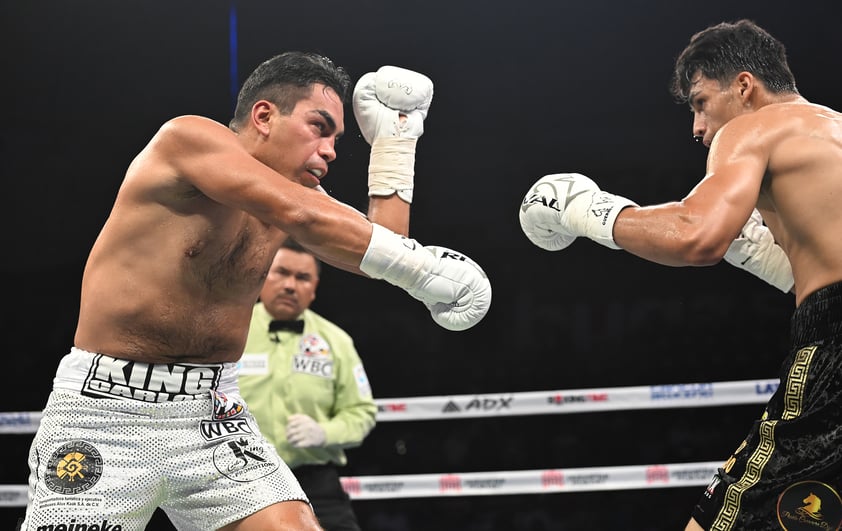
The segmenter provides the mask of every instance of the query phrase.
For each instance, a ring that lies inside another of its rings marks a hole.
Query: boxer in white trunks
[[[354,110],[361,130],[371,145],[368,218],[318,189],[336,155],[335,142],[344,132],[344,104],[350,91],[349,76],[324,56],[290,51],[261,63],[245,82],[229,127],[199,116],[181,116],[166,122],[130,165],[110,215],[92,249],[83,274],[79,319],[72,351],[62,360],[30,454],[29,505],[21,528],[26,531],[142,531],[156,507],[161,507],[180,530],[270,531],[320,529],[308,501],[289,470],[261,435],[237,392],[234,367],[243,351],[253,306],[277,249],[290,236],[329,264],[399,286],[428,307],[436,323],[453,331],[474,326],[489,311],[491,284],[478,265],[455,251],[422,245],[405,237],[412,194],[415,146],[432,98],[432,83],[426,76],[397,67],[384,67],[362,78],[354,90]]]

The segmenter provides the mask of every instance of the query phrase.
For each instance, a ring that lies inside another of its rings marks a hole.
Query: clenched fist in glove
[[[564,249],[572,243],[577,237],[584,236],[613,249],[619,249],[613,238],[613,226],[617,216],[625,206],[639,206],[628,199],[602,191],[590,178],[577,173],[550,174],[538,180],[527,193],[520,208],[519,217],[522,230],[535,245],[544,249],[555,251]]]
[[[367,250],[359,266],[361,271],[374,279],[382,279],[405,290],[429,309],[434,321],[446,329],[456,331],[464,330],[475,325],[486,315],[491,303],[491,287],[487,276],[477,264],[462,254],[446,248],[433,246],[423,247],[416,241],[399,235],[377,224],[373,224],[372,236]]]
[[[396,193],[406,202],[411,203],[414,184],[414,164],[416,141],[423,133],[423,122],[428,112],[433,97],[433,83],[427,76],[413,71],[393,66],[383,66],[375,72],[367,73],[360,78],[355,86],[353,96],[353,110],[362,135],[372,147],[369,166],[369,196],[386,196]]]
[[[298,448],[324,447],[326,440],[326,432],[316,421],[307,415],[303,414],[293,414],[288,417],[286,431],[286,437],[291,446]]]
[[[789,260],[781,247],[776,244],[773,236],[769,230],[763,223],[760,213],[755,209],[743,228],[740,234],[731,244],[724,257],[727,262],[734,266],[749,272],[784,292],[789,292],[793,288],[794,280]]]

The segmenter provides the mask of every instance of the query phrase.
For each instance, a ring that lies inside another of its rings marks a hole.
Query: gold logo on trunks
[[[118,359],[103,355],[96,355],[91,363],[81,393],[86,396],[101,398],[118,398],[136,400],[144,402],[163,402],[193,400],[199,398],[206,398],[209,391],[217,387],[223,365],[160,364],[152,364],[122,359]]]
[[[54,451],[47,464],[45,475],[45,483],[49,489],[60,494],[73,495],[86,491],[95,485],[99,480],[102,474],[102,457],[94,446],[84,441],[73,441],[63,445]]]
[[[777,511],[778,521],[784,530],[791,531],[837,530],[842,524],[842,500],[837,492],[830,486],[822,482],[809,480],[795,483],[786,488],[778,498]]]

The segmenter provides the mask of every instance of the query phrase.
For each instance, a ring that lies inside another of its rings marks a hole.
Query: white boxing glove
[[[724,257],[727,262],[736,267],[747,271],[786,293],[790,292],[795,284],[790,263],[788,258],[781,247],[776,244],[773,236],[768,228],[764,224],[760,213],[755,209],[741,231],[740,235],[732,242]]]
[[[360,78],[355,86],[353,96],[353,110],[362,135],[372,147],[369,166],[369,196],[386,196],[396,193],[404,200],[411,203],[414,184],[414,165],[416,142],[423,133],[423,123],[429,110],[433,94],[433,83],[427,76],[413,71],[393,66],[383,66],[375,72],[367,73]]]
[[[287,418],[286,437],[291,446],[298,448],[308,448],[321,447],[325,446],[326,440],[326,432],[314,419],[304,414],[292,414]]]
[[[535,183],[526,195],[520,208],[519,217],[522,230],[532,243],[546,250],[556,251],[566,248],[578,237],[584,236],[613,249],[619,249],[613,238],[613,225],[620,211],[626,206],[639,206],[631,200],[602,191],[590,178],[577,173],[562,173],[544,176]]]
[[[446,248],[433,246],[423,247],[416,241],[397,234],[377,224],[373,224],[372,236],[367,250],[359,266],[361,271],[373,278],[382,279],[405,290],[429,309],[434,321],[444,328],[453,331],[465,330],[477,324],[489,310],[492,292],[489,280],[480,266],[462,254]]]

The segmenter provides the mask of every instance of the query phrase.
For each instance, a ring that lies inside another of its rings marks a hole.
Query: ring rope
[[[735,381],[511,393],[503,393],[376,399],[378,422],[568,413],[641,409],[693,407],[759,403],[765,403],[778,387],[778,379]],[[340,478],[345,491],[355,500],[395,498],[552,493],[696,486],[706,485],[722,462],[693,462],[685,463],[488,472],[402,475],[346,476]],[[35,433],[41,418],[41,412],[1,412],[0,417],[0,433]],[[27,485],[0,485],[0,507],[24,507],[27,502]]]
[[[668,408],[719,406],[767,402],[778,386],[779,379],[752,380],[624,387],[509,393],[438,396],[377,399],[377,422],[506,416]],[[41,412],[0,412],[0,433],[35,433],[41,418]]]

